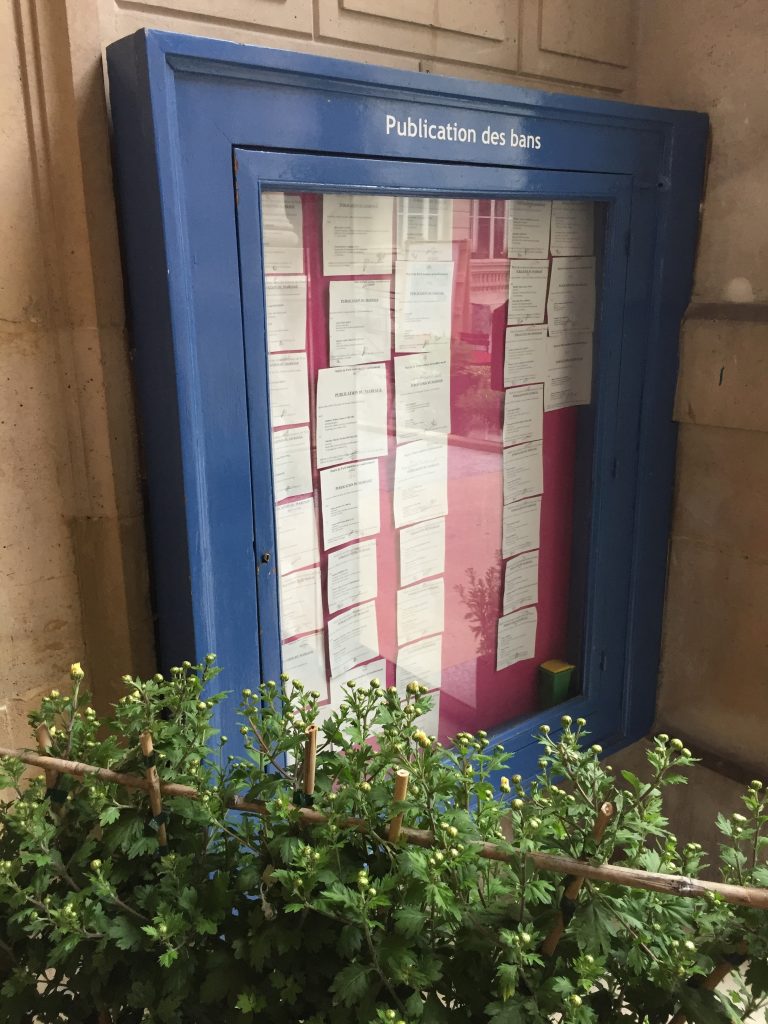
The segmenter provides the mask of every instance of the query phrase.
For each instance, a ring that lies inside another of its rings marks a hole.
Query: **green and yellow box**
[[[538,690],[540,707],[545,708],[552,707],[564,701],[569,697],[572,680],[575,670],[575,665],[557,659],[552,659],[546,661],[539,666]]]

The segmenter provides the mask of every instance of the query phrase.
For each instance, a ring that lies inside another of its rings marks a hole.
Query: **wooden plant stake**
[[[689,898],[700,898],[715,892],[727,903],[753,909],[768,910],[768,888],[747,887],[695,878],[651,872],[644,869],[607,864],[594,864],[569,857],[527,850],[523,856],[541,871],[587,879],[625,887]],[[62,758],[50,757],[19,749],[0,746],[0,758],[10,758],[45,770],[51,768],[57,772],[78,777],[92,777],[104,782],[149,793],[151,786],[146,777],[117,772],[107,768]],[[522,851],[511,851],[494,843],[478,841],[472,845],[478,857],[499,863],[518,864]],[[402,827],[399,832],[407,843],[426,849],[434,847],[436,838],[430,830]],[[160,795],[200,801],[202,795],[193,786],[159,781]],[[267,816],[270,812],[263,801],[249,801],[235,795],[226,805],[233,810]],[[299,808],[299,823],[306,828],[328,823],[328,816],[312,808]],[[371,827],[364,818],[348,817],[341,820],[341,827],[367,833]]]
[[[59,772],[52,768],[45,768],[46,790],[46,796],[51,802],[52,807],[57,815],[62,814],[62,806],[66,797],[66,792],[58,788],[58,784],[60,776]],[[51,735],[47,724],[41,723],[36,730],[36,738],[40,755],[49,756],[52,743]]]
[[[146,769],[146,777],[148,784],[148,794],[154,822],[157,827],[158,846],[161,857],[168,852],[168,842],[166,824],[167,817],[163,810],[160,782],[155,764],[156,759],[151,732],[145,731],[140,736],[141,749]]]
[[[406,769],[398,769],[395,774],[394,802],[401,802],[406,799],[407,792],[410,774]],[[399,839],[402,827],[404,813],[400,812],[393,817],[389,823],[387,837],[389,842],[394,843]]]
[[[314,798],[317,752],[318,728],[314,723],[306,728],[306,738],[304,757],[303,785],[304,797],[304,806],[309,807],[314,802]]]
[[[541,945],[541,952],[545,955],[550,957],[553,955],[572,913],[572,907],[583,885],[584,877],[572,877],[567,884],[564,891],[560,909],[550,931]],[[607,802],[602,804],[593,828],[593,837],[596,843],[599,843],[614,812],[614,808],[611,803]]]

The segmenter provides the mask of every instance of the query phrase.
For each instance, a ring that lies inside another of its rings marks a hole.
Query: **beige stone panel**
[[[120,678],[126,672],[148,676],[155,671],[153,627],[147,597],[148,587],[143,519],[137,517],[120,521],[105,517],[83,519],[73,523],[73,538],[88,650],[81,662],[92,681],[96,706],[102,711],[121,693]]]
[[[279,30],[244,26],[240,23],[210,22],[203,19],[195,20],[189,17],[171,17],[167,12],[150,15],[143,11],[126,8],[116,8],[114,0],[98,0],[103,47],[111,42],[145,28],[150,28],[292,51],[314,53],[319,55],[357,61],[366,64],[377,64],[409,70],[418,70],[419,62],[417,57],[382,50],[361,48],[360,43],[319,40],[298,35],[281,34]],[[98,61],[101,55],[91,54],[91,61]],[[87,0],[96,4],[97,0]]]
[[[135,9],[146,18],[149,9],[154,9],[158,16],[196,16],[211,24],[226,22],[248,27],[259,26],[311,35],[313,26],[312,0],[217,0],[214,4],[207,0],[112,0],[119,9],[128,10]]]
[[[768,68],[765,43],[768,36],[768,4],[763,0],[742,0],[736,4],[718,0],[644,0],[638,6],[639,25],[636,85],[633,96],[637,101],[706,111],[712,119],[712,146],[694,293],[711,299],[742,298],[731,294],[734,280],[744,281],[756,300],[768,300],[768,199],[765,186],[768,176]]]
[[[543,91],[555,91],[559,94],[588,95],[600,98],[615,97],[614,90],[579,84],[564,83],[559,81],[555,84],[545,78],[540,78],[533,74],[525,74],[519,71],[506,72],[495,69],[470,65],[458,64],[447,61],[424,58],[419,63],[419,69],[424,72],[472,80],[480,80],[500,84],[504,84]]]
[[[540,45],[544,52],[579,58],[599,63],[613,65],[620,68],[627,68],[631,65],[633,46],[633,0],[588,0],[575,4],[570,0],[540,0]]]
[[[717,546],[735,555],[768,558],[768,433],[686,425],[680,428],[677,453],[677,480],[674,525],[675,537]]]
[[[373,48],[394,50],[464,63],[513,70],[517,68],[519,7],[518,0],[463,0],[462,4],[450,0],[318,0],[318,38],[344,40]]]
[[[47,535],[47,524],[62,523],[72,510],[66,503],[69,452],[66,433],[66,420],[59,399],[59,380],[55,356],[56,342],[54,333],[26,329],[0,330],[0,533],[9,547],[14,542],[26,545]]]
[[[52,687],[66,689],[69,665],[82,657],[78,589],[78,582],[73,573],[59,576],[51,575],[43,579],[6,581],[0,591],[0,649],[3,653],[3,677],[0,683],[0,701],[12,707],[26,706],[30,701],[35,702]],[[50,573],[56,569],[52,563]]]
[[[0,323],[40,323],[45,315],[45,279],[42,244],[37,229],[34,196],[34,168],[31,162],[25,128],[25,110],[14,13],[15,4],[0,2],[0,254]]]
[[[674,416],[682,422],[763,431],[768,431],[768,403],[765,398],[765,382],[768,378],[768,324],[743,321],[689,319],[684,324],[681,337],[681,358]]]
[[[597,87],[619,94],[630,87],[631,81],[629,68],[633,49],[633,3],[629,0],[582,0],[576,5],[570,0],[522,0],[522,17],[520,71],[550,80]]]
[[[768,746],[765,741],[765,723],[768,718],[768,688],[765,684],[765,668],[768,652],[768,557],[736,556],[730,551],[680,538],[672,542],[665,616],[660,693],[658,705],[659,718],[689,736],[693,741],[725,758],[763,771],[768,770]]]

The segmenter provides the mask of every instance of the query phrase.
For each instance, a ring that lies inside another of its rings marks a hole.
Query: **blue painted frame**
[[[605,199],[611,207],[601,332],[612,332],[597,391],[587,650],[591,666],[585,697],[573,701],[574,711],[588,710],[597,740],[610,750],[645,733],[653,719],[675,450],[672,414],[679,323],[689,298],[708,128],[706,116],[450,79],[146,30],[110,46],[108,54],[117,179],[148,493],[159,653],[163,665],[215,649],[227,671],[224,685],[239,688],[275,672],[279,655],[274,567],[257,556],[273,549],[270,456],[264,435],[263,298],[260,287],[241,289],[240,269],[259,280],[258,230],[238,233],[238,221],[258,224],[258,191],[264,182],[288,182],[299,188],[381,187],[476,194],[566,195]],[[484,126],[541,137],[539,150],[395,137],[385,131],[387,115],[474,127],[480,140]],[[529,735],[545,715],[498,733],[500,741],[519,750],[526,770],[536,764]],[[218,725],[232,735],[234,725],[226,709]]]

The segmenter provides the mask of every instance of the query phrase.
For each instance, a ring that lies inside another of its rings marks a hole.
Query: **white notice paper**
[[[302,274],[304,269],[303,262],[303,232],[301,198],[297,195],[288,195],[282,192],[262,192],[261,199],[262,231],[265,274]]]
[[[352,670],[331,677],[330,683],[331,699],[334,700],[337,693],[339,704],[343,696],[342,687],[347,683],[352,683],[357,686],[369,684],[372,679],[378,679],[383,687],[386,680],[386,659],[381,658],[369,662]]]
[[[537,611],[534,606],[507,614],[498,620],[497,645],[497,657],[496,670],[500,671],[519,662],[533,658],[535,654],[536,631],[537,627]]]
[[[515,387],[544,381],[546,372],[546,345],[547,333],[545,324],[540,326],[508,326],[506,330],[505,342],[504,387]]]
[[[445,520],[443,517],[422,522],[399,531],[400,563],[400,585],[404,587],[423,579],[443,573],[445,568]]]
[[[414,585],[397,591],[397,632],[399,646],[430,634],[441,633],[444,629],[444,580],[439,578]]]
[[[331,281],[329,288],[329,341],[330,363],[332,367],[352,365],[390,360],[391,355],[391,277],[384,280]]]
[[[316,458],[318,467],[325,467],[344,462],[386,455],[388,447],[386,370],[383,364],[322,369],[318,371],[316,402],[317,431],[316,436]]]
[[[320,568],[316,567],[281,577],[279,589],[280,597],[281,633],[283,638],[293,637],[299,634],[321,630],[323,622]]]
[[[503,456],[504,504],[543,493],[543,478],[542,441],[535,441],[504,449]]]
[[[539,552],[535,550],[512,558],[506,562],[505,571],[503,605],[503,614],[505,615],[519,608],[538,603]]]
[[[545,386],[545,410],[549,411],[572,406],[589,404],[591,400],[592,364],[593,340],[591,331],[573,331],[552,334],[547,343],[547,376]]]
[[[444,262],[400,261],[396,262],[395,287],[395,352],[416,352],[450,348],[452,300],[453,262]]]
[[[594,327],[595,313],[595,257],[553,258],[551,280],[547,305],[548,331],[570,329],[583,329],[590,330]]]
[[[502,557],[507,558],[532,549],[539,548],[540,544],[540,528],[541,496],[536,496],[504,505],[503,512],[502,537]]]
[[[507,200],[507,254],[510,259],[547,259],[549,252],[550,224],[552,205],[550,200]]]
[[[306,348],[307,296],[307,278],[303,275],[265,277],[265,291],[268,347],[269,352],[301,350]]]
[[[515,325],[543,323],[545,311],[549,265],[548,260],[516,260],[510,262],[509,289],[507,323]]]
[[[448,509],[447,486],[447,437],[433,434],[431,437],[401,445],[396,449],[393,506],[395,524],[397,528],[424,520],[447,515]]]
[[[450,433],[451,422],[450,405],[450,363],[448,349],[445,354],[419,353],[395,357],[395,399],[397,442],[401,443],[429,432]]]
[[[321,701],[327,697],[327,675],[323,633],[320,631],[282,645],[282,671],[291,679],[300,681],[307,690],[317,690]]]
[[[503,445],[508,446],[543,439],[543,406],[544,388],[543,384],[534,384],[526,386],[508,389],[505,394]]]
[[[594,204],[590,201],[554,201],[552,205],[551,240],[551,252],[553,256],[567,256],[592,255],[594,251]]]
[[[326,550],[356,539],[378,533],[380,528],[379,467],[378,460],[369,460],[322,471],[320,475],[321,483],[321,501],[323,524],[323,543]]]
[[[276,521],[278,548],[278,563],[281,575],[319,563],[319,551],[317,525],[314,496],[281,505],[276,508]]]
[[[377,274],[391,273],[393,242],[393,197],[373,194],[325,194],[323,198],[323,275],[330,276]]]
[[[275,501],[280,501],[286,498],[309,493],[313,491],[309,427],[299,427],[272,432],[272,454]]]
[[[340,549],[328,555],[327,576],[327,597],[329,614],[351,606],[375,598],[378,591],[377,560],[377,548],[375,538]]]
[[[375,602],[371,601],[354,607],[329,620],[327,624],[330,662],[332,674],[336,676],[361,663],[379,655],[377,618]]]
[[[307,369],[307,358],[304,352],[297,353],[278,353],[269,355],[269,383],[271,422],[273,427],[309,422],[309,399]]]
[[[406,694],[406,686],[414,680],[430,689],[438,689],[441,685],[442,657],[442,634],[423,639],[398,650],[396,672],[396,683],[398,694],[403,698]]]

